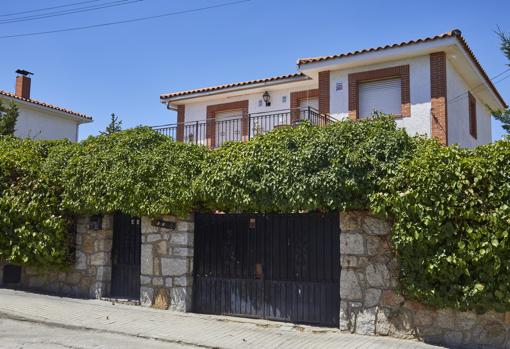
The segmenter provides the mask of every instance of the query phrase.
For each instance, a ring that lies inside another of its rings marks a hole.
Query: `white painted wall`
[[[262,93],[248,93],[232,97],[224,97],[218,96],[217,99],[200,102],[195,102],[187,103],[185,109],[185,122],[198,121],[205,121],[208,105],[213,105],[233,102],[247,100],[249,101],[249,114],[260,113],[270,113],[275,111],[289,109],[290,107],[290,93],[307,89],[318,88],[312,85],[305,88],[302,87],[289,89],[288,87],[281,87],[278,89],[268,89],[271,96],[271,106],[266,107],[264,101],[260,107],[258,102],[262,100]],[[282,101],[284,96],[286,97],[286,102]]]
[[[430,87],[430,60],[428,55],[419,57],[388,62],[382,64],[370,65],[349,69],[339,70],[331,72],[330,81],[330,111],[333,117],[340,119],[348,118],[348,75],[352,73],[409,64],[410,68],[410,86],[411,108],[411,117],[397,119],[397,125],[406,129],[408,133],[412,135],[419,134],[431,136],[431,115],[430,110],[431,106]],[[341,91],[336,91],[337,83],[341,83],[343,87]]]
[[[491,125],[491,116],[485,106],[485,104],[478,96],[475,89],[472,93],[476,99],[477,111],[477,139],[472,137],[469,130],[469,101],[467,92],[469,88],[467,84],[449,61],[447,61],[447,89],[448,111],[448,132],[449,144],[457,144],[463,147],[474,147],[492,142]]]
[[[79,124],[75,121],[67,118],[56,115],[53,113],[42,110],[38,108],[33,108],[18,104],[19,111],[19,115],[16,126],[15,136],[23,138],[43,139],[47,140],[54,139],[68,139],[72,141],[77,141],[78,137],[78,128]]]

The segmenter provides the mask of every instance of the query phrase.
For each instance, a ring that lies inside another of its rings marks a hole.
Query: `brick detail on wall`
[[[293,122],[299,119],[300,115],[300,104],[301,100],[311,98],[319,98],[320,102],[319,93],[319,89],[313,89],[309,90],[305,90],[301,91],[291,92],[290,97],[291,120]]]
[[[219,112],[234,110],[238,109],[242,111],[242,119],[241,130],[243,141],[248,140],[249,132],[249,121],[248,108],[249,104],[248,100],[243,100],[241,101],[211,105],[207,106],[207,118],[206,133],[207,145],[212,148],[214,148],[216,144],[216,121],[216,114]]]
[[[359,110],[359,84],[366,81],[387,79],[392,78],[401,78],[401,117],[408,117],[411,115],[410,94],[410,80],[409,65],[401,65],[392,67],[368,71],[365,71],[349,74],[348,79],[349,98],[348,102],[349,106],[349,117],[354,120],[359,118],[358,112]]]
[[[185,105],[178,105],[177,110],[177,123],[176,140],[182,142],[184,139],[184,132],[185,112]]]
[[[328,114],[330,111],[330,71],[323,71],[319,73],[319,112],[322,114]]]
[[[443,144],[448,145],[448,124],[447,101],[447,89],[446,56],[445,52],[437,52],[430,54],[430,67],[431,89],[431,127],[432,137],[438,139]]]

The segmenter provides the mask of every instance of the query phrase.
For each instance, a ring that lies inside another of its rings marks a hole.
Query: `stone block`
[[[437,326],[444,329],[455,330],[456,322],[456,315],[454,311],[450,309],[441,309],[437,311],[437,317],[435,323]]]
[[[32,276],[29,278],[28,285],[31,288],[39,289],[42,288],[45,284],[46,283],[46,279],[44,277],[40,276]]]
[[[179,286],[183,287],[192,286],[192,282],[193,278],[191,277],[181,276],[183,277],[174,277],[173,280],[173,285],[175,286]]]
[[[351,331],[353,328],[353,323],[351,317],[351,313],[347,302],[341,300],[340,305],[339,322],[339,326],[341,331]]]
[[[141,220],[141,230],[143,235],[149,234],[157,232],[157,227],[152,226],[152,218],[144,216],[143,216]]]
[[[358,280],[356,273],[354,271],[346,270],[341,271],[340,284],[340,298],[347,300],[359,300],[363,299],[363,294],[362,289]]]
[[[377,311],[375,334],[385,336],[389,335],[391,326],[389,321],[390,315],[390,309],[380,308]]]
[[[364,306],[366,308],[370,308],[374,307],[379,304],[381,296],[382,291],[378,289],[370,288],[366,290],[365,289]]]
[[[380,303],[382,306],[395,307],[401,306],[404,302],[405,300],[402,296],[398,294],[393,290],[383,290],[381,296]]]
[[[194,251],[193,248],[185,247],[174,247],[172,250],[172,254],[176,256],[180,256],[191,257],[194,255]]]
[[[362,213],[355,211],[350,211],[348,212],[341,212],[340,215],[340,226],[341,232],[351,231],[360,229],[360,218],[362,215]]]
[[[140,282],[142,286],[148,286],[152,285],[152,278],[149,276],[142,276],[144,275],[140,276]]]
[[[167,277],[169,278],[165,278],[165,286],[168,287],[172,287],[173,285],[173,278],[171,277]]]
[[[153,275],[156,276],[161,276],[161,271],[160,258],[154,258],[153,263]]]
[[[169,291],[165,288],[158,288],[155,293],[154,302],[153,307],[157,309],[166,310],[169,308],[170,304],[170,296]]]
[[[341,257],[340,264],[342,268],[354,268],[358,267],[358,258],[357,256],[347,255],[341,255]]]
[[[376,318],[377,308],[365,308],[356,313],[356,320],[355,333],[365,335],[376,335]]]
[[[367,234],[372,235],[386,235],[390,234],[391,230],[391,226],[385,221],[375,217],[368,215],[363,217],[361,227],[362,231]]]
[[[374,256],[385,253],[384,252],[384,248],[385,242],[384,238],[377,236],[368,236],[366,240],[367,240],[367,254],[370,256]]]
[[[170,243],[174,245],[178,245],[191,246],[193,245],[193,233],[182,232],[178,232],[176,233],[172,233],[170,239]]]
[[[148,307],[152,306],[154,297],[154,289],[151,287],[143,287],[143,285],[140,289],[140,302],[142,306],[144,306]]]
[[[95,243],[96,241],[94,236],[91,235],[93,234],[87,234],[82,237],[81,251],[82,251],[87,254],[91,254],[91,253],[95,252]]]
[[[168,255],[168,242],[166,241],[160,241],[155,245],[156,253],[159,257],[160,256]]]
[[[346,255],[364,255],[365,253],[364,243],[364,239],[362,235],[358,233],[340,233],[340,253]]]
[[[383,264],[370,264],[366,269],[366,279],[369,286],[376,287],[382,287],[386,288],[390,287],[390,275],[387,267]]]
[[[78,272],[70,272],[69,274],[68,272],[66,279],[66,283],[72,285],[78,285],[82,276],[82,274]]]
[[[170,309],[174,311],[185,312],[190,310],[191,304],[191,288],[183,287],[173,287],[170,292],[170,299],[171,297],[170,305]]]
[[[186,221],[178,221],[176,226],[176,230],[179,232],[193,232],[194,228],[194,223]]]
[[[162,237],[160,233],[155,233],[147,235],[146,236],[146,241],[149,243],[158,241],[162,239]]]
[[[151,244],[142,244],[141,249],[141,274],[146,275],[153,275],[154,270],[153,269],[153,245]]]
[[[180,276],[185,275],[188,271],[188,260],[184,258],[178,258],[171,257],[167,258],[161,258],[161,270],[163,276]]]
[[[164,285],[164,281],[163,277],[154,277],[152,280],[152,285],[155,286],[162,286]]]
[[[460,330],[467,331],[471,330],[475,325],[477,321],[477,316],[475,313],[469,312],[458,312],[457,315],[457,325]]]
[[[90,264],[94,266],[106,265],[110,264],[109,257],[109,253],[103,252],[98,252],[91,255]]]
[[[83,270],[87,269],[87,255],[80,251],[76,251],[75,256],[75,269],[79,270]]]

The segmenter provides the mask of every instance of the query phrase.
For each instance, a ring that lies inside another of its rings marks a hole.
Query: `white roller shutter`
[[[370,117],[375,109],[376,110],[387,114],[400,115],[401,113],[401,78],[391,79],[360,83],[359,88],[359,117],[362,118]]]
[[[319,102],[318,98],[307,98],[305,99],[301,99],[300,102],[300,107],[301,109],[305,109],[308,107],[310,107],[316,110],[318,110],[319,106]]]

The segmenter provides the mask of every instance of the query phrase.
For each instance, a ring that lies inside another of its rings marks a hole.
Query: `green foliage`
[[[42,169],[45,158],[55,143],[16,139],[12,137],[0,137],[0,260],[21,264],[44,265],[48,264],[57,265],[65,265],[68,260],[68,220],[58,212],[59,199],[55,192],[50,180]]]
[[[383,179],[382,190],[372,196],[374,212],[388,215],[394,219],[393,241],[401,264],[401,283],[405,295],[436,306],[484,311],[489,309],[510,310],[510,242],[509,235],[510,213],[510,142],[502,141],[472,150],[463,150],[456,147],[444,147],[433,141],[420,142],[414,157],[402,163],[392,175]]]
[[[10,103],[8,107],[4,106],[0,100],[0,136],[10,136],[14,135],[16,123],[19,116],[19,112],[17,107],[14,103]]]
[[[101,135],[109,135],[118,132],[122,131],[122,121],[118,119],[118,118],[113,112],[111,115],[111,120],[109,124],[106,128],[104,132],[100,132]]]
[[[56,152],[49,158],[54,167],[55,177],[60,179],[63,190],[62,197],[62,208],[70,212],[84,214],[98,213],[107,214],[119,211],[133,215],[155,215],[166,213],[181,215],[189,214],[195,206],[194,193],[191,189],[193,179],[198,175],[205,152],[205,148],[176,142],[148,128],[136,128],[125,131],[89,138],[69,152],[68,147],[62,152]]]
[[[497,120],[501,122],[504,130],[510,135],[510,109],[507,109],[501,110],[491,110],[491,112]],[[510,36],[502,31],[502,30],[498,28],[497,35],[499,36],[501,44],[500,48],[506,58],[510,61]]]
[[[205,207],[224,211],[263,212],[296,212],[302,210],[319,210],[323,211],[364,208],[368,207],[368,195],[378,189],[378,178],[383,177],[400,159],[408,156],[414,145],[412,139],[389,118],[377,118],[371,121],[343,121],[319,128],[307,124],[294,128],[282,128],[258,137],[246,143],[231,143],[209,153],[206,164],[196,184],[200,197]]]

